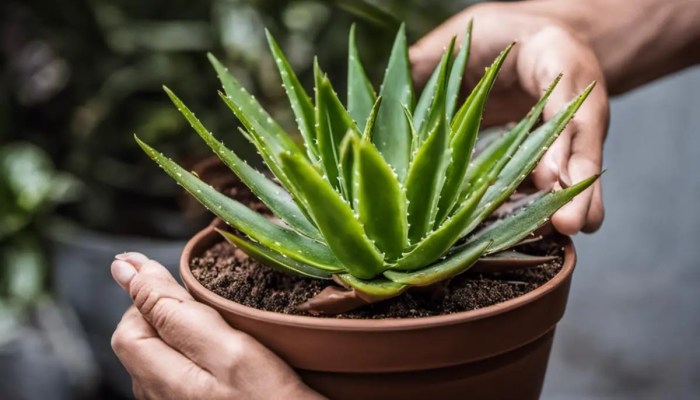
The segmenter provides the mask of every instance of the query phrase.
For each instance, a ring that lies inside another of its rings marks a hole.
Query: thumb
[[[161,264],[139,253],[125,253],[117,256],[111,267],[114,278],[130,295],[136,307],[143,317],[155,330],[160,338],[171,347],[193,361],[198,365],[210,371],[225,370],[231,364],[226,359],[236,358],[245,335],[231,328],[215,310],[195,301],[190,295]]]

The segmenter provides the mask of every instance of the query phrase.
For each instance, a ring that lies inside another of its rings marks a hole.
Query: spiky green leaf
[[[324,169],[327,179],[336,189],[340,191],[342,177],[339,172],[340,152],[340,144],[348,131],[360,137],[355,122],[342,105],[333,89],[329,78],[319,70],[317,62],[314,65],[316,85],[316,112],[318,147],[321,158],[321,163]]]
[[[501,170],[512,157],[539,119],[549,97],[561,78],[560,74],[550,85],[545,92],[525,118],[503,136],[495,140],[486,147],[486,149],[475,158],[472,164],[467,171],[463,184],[462,191],[460,199],[464,197],[471,189],[482,183],[487,176],[496,175],[500,174]]]
[[[244,233],[250,238],[269,248],[300,262],[330,271],[341,271],[345,268],[327,246],[274,223],[243,205],[219,192],[143,142],[139,138],[135,137],[138,144],[158,165],[209,210],[236,229]]]
[[[461,119],[454,122],[454,130],[451,134],[450,147],[452,151],[452,161],[447,169],[445,182],[441,192],[436,223],[441,223],[453,207],[458,197],[476,140],[486,100],[498,73],[512,47],[512,44],[505,49],[488,69],[482,79],[483,83],[479,84],[466,101],[463,113],[458,113]]]
[[[300,233],[317,240],[322,239],[319,232],[306,217],[286,191],[242,160],[232,151],[214,137],[184,103],[168,88],[164,87],[165,91],[177,108],[203,140],[213,151],[274,214]]]
[[[479,246],[484,243],[488,242],[492,243],[486,254],[492,254],[510,248],[525,238],[546,222],[559,209],[591,185],[599,178],[600,174],[597,174],[581,181],[567,188],[550,193],[540,198],[531,205],[524,208],[512,215],[494,223],[471,238],[464,246],[469,247]]]
[[[462,79],[464,75],[470,52],[473,21],[470,20],[467,27],[460,49],[451,66],[449,76],[447,88],[446,113],[449,121],[452,119],[461,87]]]
[[[489,242],[481,242],[477,245],[468,247],[451,255],[447,258],[432,265],[416,271],[406,272],[391,270],[385,271],[383,275],[390,280],[396,283],[414,286],[424,286],[443,281],[466,271],[485,253],[490,244]]]
[[[242,115],[239,118],[247,130],[240,129],[244,136],[254,145],[268,167],[273,174],[290,192],[294,193],[294,190],[281,168],[279,154],[286,151],[287,146],[282,145],[268,134],[261,125],[254,121],[248,120],[243,113],[243,110],[227,96],[220,92],[219,95],[226,105],[237,115]],[[295,154],[303,154],[299,148],[294,144],[293,150],[291,152]]]
[[[487,187],[483,187],[479,192],[472,193],[471,197],[467,199],[457,212],[438,229],[431,233],[418,243],[406,254],[396,262],[392,269],[407,271],[416,270],[430,264],[446,253],[462,236],[462,231],[474,229],[481,221],[479,218],[475,218],[475,212],[480,201],[486,191]]]
[[[449,133],[443,116],[442,122],[434,127],[433,131],[423,143],[413,159],[405,184],[408,204],[409,237],[410,243],[417,243],[432,228],[437,209],[438,200],[451,154],[448,144]]]
[[[215,69],[226,94],[223,98],[228,100],[229,106],[236,116],[249,131],[255,129],[256,133],[268,143],[270,147],[275,149],[276,153],[284,151],[296,153],[301,151],[296,144],[284,130],[263,108],[253,95],[249,94],[245,88],[229,73],[227,68],[214,56],[209,52],[208,58]],[[235,104],[235,108],[230,106]]]
[[[350,274],[341,274],[336,275],[344,284],[351,287],[357,291],[361,297],[371,302],[375,302],[398,296],[406,290],[408,286],[403,284],[397,283],[382,277],[379,277],[372,280],[362,280]]]
[[[366,130],[367,121],[377,96],[367,76],[360,60],[359,53],[356,46],[355,33],[355,24],[352,24],[349,35],[348,60],[347,107],[348,111],[360,129]]]
[[[297,124],[305,143],[309,159],[314,160],[318,159],[319,153],[316,147],[316,131],[314,128],[315,120],[314,107],[309,96],[304,89],[284,54],[270,32],[266,29],[266,35],[271,52],[280,74],[285,91],[289,99],[291,106],[296,118]]]
[[[250,257],[258,261],[264,265],[282,272],[290,273],[299,276],[320,279],[331,279],[334,272],[316,268],[294,260],[280,253],[273,251],[266,247],[246,239],[240,237],[232,233],[217,229],[218,232],[230,243],[240,249]]]
[[[403,181],[408,169],[410,155],[411,139],[407,123],[402,113],[402,106],[412,110],[413,104],[413,89],[405,30],[403,23],[397,34],[391,53],[380,93],[383,98],[376,120],[372,137],[373,142],[387,161],[398,174],[400,181]]]
[[[365,279],[371,279],[381,272],[383,268],[383,257],[367,237],[361,224],[356,218],[350,206],[316,170],[298,155],[282,154],[282,159],[284,171],[303,195],[303,200],[330,248],[340,261],[352,275]]]
[[[340,146],[340,160],[339,171],[342,177],[342,184],[341,191],[345,199],[353,205],[354,199],[354,187],[355,157],[354,142],[355,135],[349,132],[347,133]]]
[[[439,77],[443,63],[442,61],[436,65],[436,66],[424,87],[413,111],[413,125],[415,129],[420,130],[423,126],[424,123],[427,118],[428,112],[436,91]],[[413,136],[414,146],[418,141],[417,136]],[[443,60],[447,55],[447,54],[443,55]]]
[[[446,49],[440,62],[437,67],[437,78],[431,93],[423,93],[421,100],[428,99],[429,103],[424,122],[419,125],[415,123],[415,115],[414,118],[414,128],[417,129],[418,135],[413,137],[413,149],[418,149],[427,136],[437,124],[442,123],[446,118],[446,111],[447,82],[450,65],[452,61],[453,52],[455,41],[454,36]],[[416,112],[420,111],[417,107],[421,105],[420,101],[416,108]]]
[[[487,192],[479,206],[493,211],[510,196],[517,187],[534,168],[545,153],[563,130],[595,86],[594,81],[576,98],[570,102],[566,108],[558,113],[548,121],[533,132],[529,136],[515,152],[513,156],[505,165],[495,182]]]
[[[372,141],[372,134],[378,111],[382,101],[382,97],[378,96],[375,101],[371,109],[365,125],[364,131],[362,136],[363,140],[367,140]]]
[[[395,174],[372,143],[368,141],[356,139],[355,150],[355,155],[357,166],[357,174],[354,178],[356,185],[354,189],[354,195],[357,200],[359,217],[369,238],[374,241],[379,250],[385,253],[385,259],[394,259],[399,257],[402,251],[407,245],[407,235],[406,202],[405,193],[401,187]]]

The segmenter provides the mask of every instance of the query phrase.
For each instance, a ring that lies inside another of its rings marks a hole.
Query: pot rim
[[[190,263],[194,247],[201,242],[219,235],[215,230],[218,221],[216,220],[199,232],[188,241],[181,254],[179,270],[183,282],[189,291],[194,292],[203,299],[220,309],[252,319],[280,325],[341,331],[362,331],[375,330],[392,331],[425,329],[479,320],[505,313],[533,302],[548,294],[568,279],[572,274],[576,264],[576,252],[570,236],[557,235],[557,239],[564,247],[564,261],[561,269],[552,279],[535,289],[521,296],[496,304],[478,309],[443,315],[415,318],[359,319],[335,319],[331,317],[320,317],[293,315],[274,312],[249,307],[225,298],[211,291],[202,285],[193,275],[190,268]]]

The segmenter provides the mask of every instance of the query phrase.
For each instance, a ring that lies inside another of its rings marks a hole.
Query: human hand
[[[194,300],[163,266],[139,253],[125,253],[117,256],[111,267],[113,278],[130,294],[134,304],[124,315],[112,337],[112,347],[132,377],[134,394],[139,399],[300,399],[323,398],[304,385],[290,367],[270,351],[246,334],[231,328],[216,311]]]
[[[516,40],[517,44],[506,61],[492,90],[483,121],[485,126],[501,125],[522,118],[560,72],[564,75],[542,113],[545,121],[553,116],[594,80],[598,84],[576,115],[542,159],[532,175],[533,182],[538,189],[550,189],[558,186],[560,182],[571,184],[600,172],[602,163],[602,148],[609,122],[609,107],[603,72],[593,49],[554,15],[550,15],[540,2],[518,3],[484,3],[469,8],[453,17],[414,44],[410,50],[410,58],[416,83],[426,82],[451,38],[456,35],[461,39],[470,20],[474,21],[473,36],[469,65],[463,81],[465,87],[473,88],[485,69],[506,46]],[[553,225],[560,233],[573,234],[579,231],[593,232],[601,226],[604,216],[601,185],[599,179],[595,184],[557,212],[552,218]]]

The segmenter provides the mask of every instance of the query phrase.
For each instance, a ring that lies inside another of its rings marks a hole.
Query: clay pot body
[[[192,238],[185,247],[180,261],[180,273],[184,283],[195,299],[216,309],[230,325],[250,334],[289,363],[309,386],[332,399],[537,399],[541,391],[556,324],[563,316],[576,257],[573,245],[568,237],[559,238],[566,251],[563,269],[547,283],[527,294],[505,302],[476,310],[446,315],[413,319],[356,320],[296,316],[264,311],[241,305],[214,294],[199,283],[190,272],[190,261],[223,239],[210,226]]]

